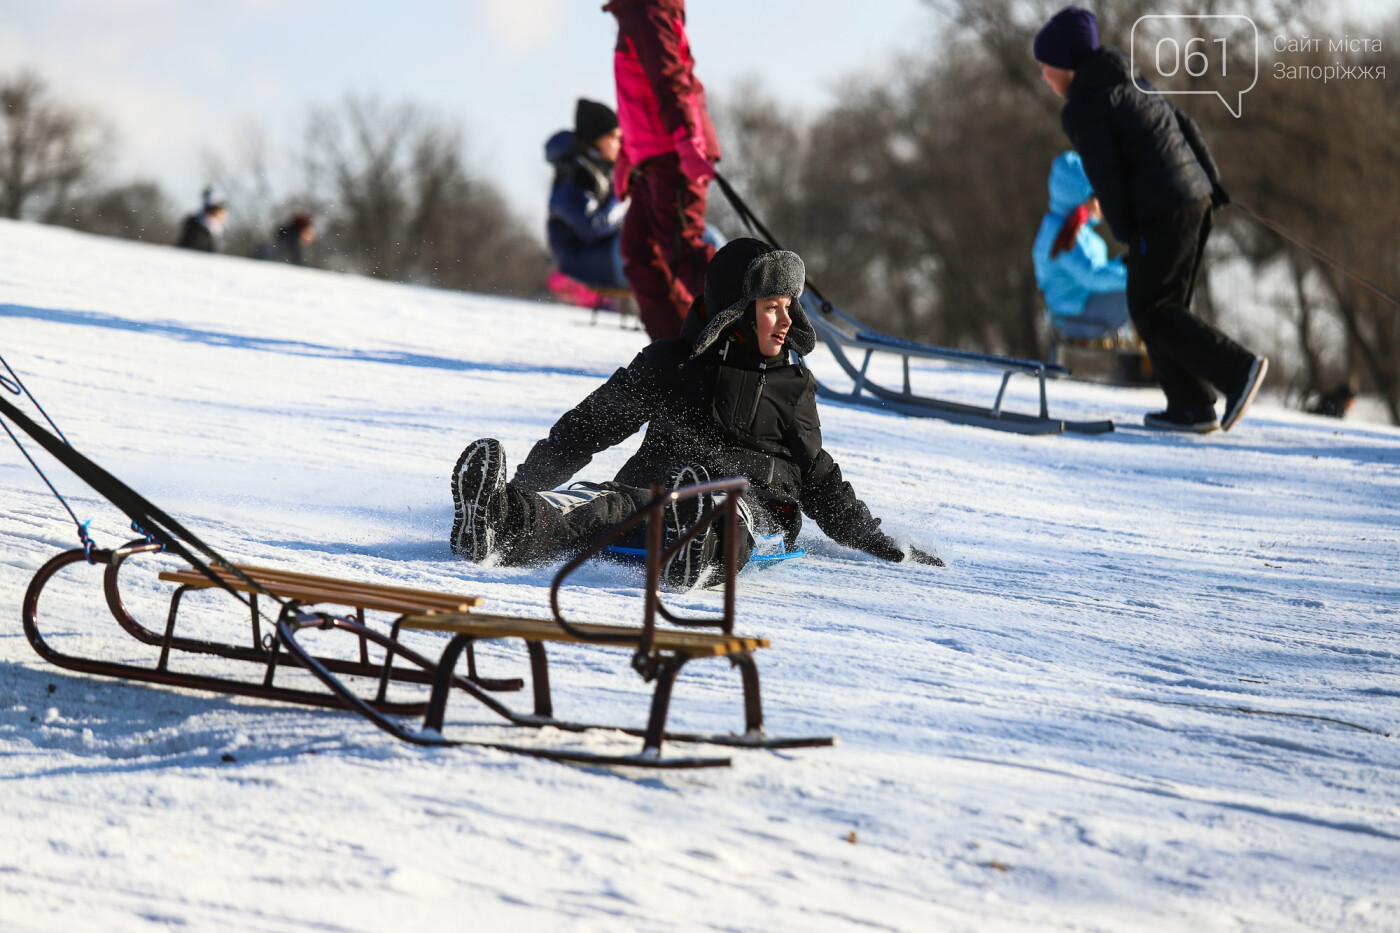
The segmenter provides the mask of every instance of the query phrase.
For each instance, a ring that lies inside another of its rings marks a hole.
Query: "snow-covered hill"
[[[0,929],[387,930],[420,926],[482,930],[1400,930],[1400,431],[1308,417],[1260,403],[1233,433],[1166,439],[1134,427],[1160,395],[1064,382],[1050,387],[1057,414],[1118,420],[1111,436],[1027,438],[836,405],[822,409],[826,443],[859,493],[900,537],[939,549],[948,569],[888,565],[804,531],[809,558],[741,578],[740,628],[772,638],[760,661],[772,731],[840,733],[837,749],[738,753],[730,771],[661,774],[576,768],[484,750],[425,751],[403,746],[353,716],[83,677],[43,664],[20,634],[20,602],[32,571],[75,537],[57,504],[12,448],[0,464]],[[235,559],[481,595],[500,611],[543,612],[551,569],[480,568],[449,554],[447,473],[467,440],[496,435],[516,462],[554,419],[639,349],[640,337],[571,309],[433,291],[0,222],[0,349],[75,444]],[[642,721],[647,693],[620,653],[555,650],[556,706],[593,719]],[[46,596],[47,619],[63,647],[123,658],[149,657],[100,607],[94,577],[79,569]],[[678,728],[730,729],[741,724],[736,674],[710,663],[680,677],[672,722]],[[566,603],[579,618],[633,622],[638,575],[629,567],[590,568]],[[118,513],[56,465],[49,471],[104,546],[129,537]],[[948,394],[990,396],[997,376],[923,368],[914,381]],[[136,608],[159,616],[164,587],[149,569],[131,574]],[[489,674],[523,673],[523,653],[508,645],[483,650]],[[607,479],[627,454],[621,449],[595,460],[588,477]],[[716,608],[719,595],[701,591],[675,600],[681,608]],[[209,627],[243,624],[205,596]]]

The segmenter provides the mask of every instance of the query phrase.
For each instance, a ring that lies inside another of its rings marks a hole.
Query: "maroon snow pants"
[[[651,340],[676,338],[694,297],[704,292],[704,276],[715,249],[703,240],[708,181],[697,184],[688,180],[680,170],[678,157],[673,153],[645,160],[635,171],[630,186],[631,203],[623,225],[621,247],[626,277],[634,292],[643,324]]]

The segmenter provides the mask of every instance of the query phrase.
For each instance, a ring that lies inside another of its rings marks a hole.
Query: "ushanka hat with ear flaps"
[[[776,249],[754,238],[741,238],[729,242],[712,259],[706,275],[705,306],[710,312],[708,321],[695,340],[692,357],[700,355],[720,338],[723,333],[740,320],[758,299],[784,295],[793,299],[789,312],[792,322],[784,345],[799,355],[805,355],[815,348],[816,334],[800,302],[805,286],[805,265],[796,253]]]

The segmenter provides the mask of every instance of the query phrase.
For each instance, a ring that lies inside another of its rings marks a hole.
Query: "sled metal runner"
[[[240,644],[177,635],[177,620],[186,592],[214,584],[181,584],[172,595],[163,631],[154,630],[133,617],[121,596],[119,574],[129,557],[160,551],[160,545],[138,540],[119,548],[92,551],[91,558],[81,547],[63,552],[48,561],[34,574],[25,596],[22,613],[23,630],[32,647],[45,660],[69,670],[174,687],[203,690],[334,709],[343,705],[333,694],[279,685],[275,681],[278,666],[297,662],[273,635],[262,632],[256,592],[250,592],[251,626],[249,642]],[[45,639],[39,623],[41,594],[56,574],[67,567],[88,562],[103,567],[103,592],[108,607],[121,629],[144,645],[160,648],[154,666],[88,657],[64,652]],[[430,684],[432,675],[417,667],[389,666],[369,663],[366,640],[361,640],[358,660],[331,657],[317,658],[318,663],[340,674],[412,684]],[[177,670],[170,664],[174,653],[212,656],[252,664],[258,679],[205,675]],[[494,680],[476,677],[474,657],[467,674],[479,689],[505,691],[522,689],[523,680]],[[384,711],[415,715],[427,708],[424,702],[392,703],[380,698],[375,704]],[[364,608],[358,606],[356,615],[363,625]],[[354,606],[354,598],[346,594],[344,605]]]
[[[952,422],[1029,435],[1073,433],[1098,434],[1113,431],[1112,420],[1069,421],[1049,416],[1046,388],[1047,377],[1069,376],[1069,369],[1058,364],[928,345],[876,331],[835,307],[809,278],[800,301],[819,337],[854,385],[849,392],[838,391],[817,380],[818,396],[831,400],[864,405],[918,417],[933,417]],[[910,382],[910,358],[928,359],[1002,371],[1002,381],[993,405],[989,408],[914,394]],[[1018,373],[1034,376],[1039,383],[1039,410],[1036,415],[1007,411],[1002,407],[1010,378]],[[781,244],[721,173],[714,179],[737,214],[754,235],[781,249]],[[870,378],[869,367],[875,352],[901,356],[904,382],[900,390],[891,389]],[[865,354],[858,367],[847,354],[847,349]]]
[[[1113,431],[1112,420],[1072,421],[1050,417],[1046,389],[1047,377],[1069,376],[1069,368],[1054,363],[966,351],[922,344],[874,331],[808,290],[802,297],[803,306],[819,337],[854,385],[849,392],[838,391],[817,380],[818,394],[823,398],[872,406],[913,416],[933,417],[952,422],[1029,435],[1056,434],[1066,432],[1097,434]],[[991,408],[981,407],[915,394],[910,383],[910,358],[933,360],[1002,371],[1000,387]],[[1039,408],[1037,415],[1007,410],[1003,406],[1008,385],[1015,374],[1025,374],[1038,380]],[[902,359],[903,385],[896,391],[870,378],[869,366],[875,353],[895,354]],[[846,352],[864,353],[859,366]]]
[[[668,491],[654,486],[649,503],[559,570],[550,586],[551,619],[527,619],[466,611],[401,616],[387,637],[347,618],[289,608],[277,620],[278,637],[301,666],[311,671],[343,704],[403,741],[428,746],[471,745],[571,763],[670,769],[721,767],[731,764],[729,757],[705,756],[662,757],[664,741],[768,749],[831,746],[834,736],[772,737],[765,733],[758,672],[752,653],[769,645],[765,639],[733,635],[737,562],[737,497],[748,485],[743,478],[731,478]],[[549,642],[609,646],[632,650],[631,666],[646,681],[655,683],[645,728],[572,721],[555,717],[545,644]],[[361,697],[301,644],[299,634],[309,629],[340,630],[377,644],[385,653],[385,666],[399,657],[433,676],[433,687],[420,728],[409,727],[382,708],[383,682],[374,702]],[[583,624],[566,619],[558,606],[562,583],[577,569],[644,521],[647,541],[642,627]],[[726,657],[741,673],[745,722],[744,733],[723,735],[670,732],[665,729],[675,680],[686,663],[702,657]],[[582,750],[474,740],[445,735],[446,708],[454,688],[471,696],[510,725],[538,729],[550,727],[568,732],[610,730],[643,739],[641,750],[631,754],[602,754]],[[710,618],[681,617],[665,606],[660,597],[662,569],[677,552],[724,515],[723,615]],[[471,680],[453,675],[460,657],[479,640],[523,640],[530,659],[534,708],[528,713],[512,709]],[[721,492],[730,493],[666,549],[663,545],[663,508],[676,500]],[[435,662],[398,640],[404,630],[437,631],[454,635]],[[678,628],[658,629],[659,616]],[[717,634],[694,631],[718,628]]]

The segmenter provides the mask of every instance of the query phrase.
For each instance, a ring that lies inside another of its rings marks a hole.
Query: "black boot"
[[[454,520],[450,537],[450,544],[455,554],[478,563],[496,550],[499,530],[506,517],[506,471],[505,456],[499,441],[487,438],[475,441],[464,450],[454,468],[451,480],[451,490],[454,506]]]
[[[711,524],[682,547],[662,569],[662,583],[669,588],[686,590],[692,588],[718,563],[719,541],[715,526]],[[714,507],[714,496],[706,493],[668,504],[663,514],[666,547],[668,548],[696,523],[702,515]],[[665,487],[670,490],[710,481],[709,474],[703,466],[688,464],[672,468]]]

